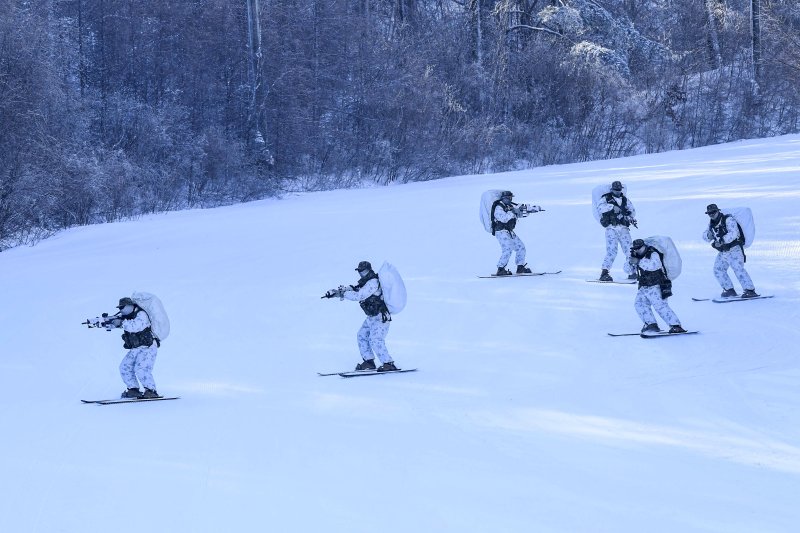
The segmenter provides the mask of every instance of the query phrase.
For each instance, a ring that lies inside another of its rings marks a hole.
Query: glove
[[[540,206],[536,205],[528,205],[527,208],[528,211],[532,213],[534,213],[542,211],[542,209]]]
[[[629,257],[628,261],[631,265],[636,266],[637,266],[640,260],[640,258],[632,255],[632,256]]]
[[[325,296],[327,298],[332,298],[337,297],[341,298],[343,293],[341,285],[339,288],[333,289],[326,291]]]
[[[722,251],[723,245],[723,243],[718,239],[714,241],[713,240],[712,247],[719,251]]]
[[[619,214],[621,213],[621,209],[620,207],[615,205],[614,207],[613,205],[613,210],[615,214]]]
[[[519,207],[514,207],[513,206],[512,211],[516,216],[520,217],[524,217],[525,215],[524,210]]]

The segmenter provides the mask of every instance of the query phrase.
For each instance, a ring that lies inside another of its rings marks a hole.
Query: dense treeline
[[[0,249],[75,225],[114,220],[162,210],[218,205],[269,196],[288,189],[348,186],[366,180],[378,182],[424,180],[446,175],[622,156],[800,131],[800,6],[793,0],[0,0]]]

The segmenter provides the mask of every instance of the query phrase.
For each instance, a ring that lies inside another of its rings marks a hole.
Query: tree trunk
[[[250,116],[250,128],[253,133],[253,141],[259,145],[263,145],[264,141],[262,129],[263,83],[261,37],[260,14],[259,0],[247,0],[248,30],[248,74],[251,91]]]
[[[721,67],[722,63],[720,52],[719,37],[717,26],[717,19],[715,11],[717,0],[705,0],[705,6],[706,10],[708,31],[707,36],[707,43],[710,62],[711,62],[712,68],[717,69]]]
[[[761,0],[751,0],[751,25],[752,47],[753,76],[756,89],[758,92],[758,86],[761,80],[761,30],[760,26],[761,8]]]

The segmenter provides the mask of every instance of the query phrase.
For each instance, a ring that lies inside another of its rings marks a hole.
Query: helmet
[[[119,300],[119,302],[117,308],[120,309],[124,308],[127,305],[135,306],[137,304],[129,297],[124,297]]]
[[[500,195],[500,198],[506,198],[504,197],[513,198],[513,192],[505,190],[507,191],[502,191]]]
[[[372,270],[372,267],[370,262],[366,261],[360,261],[355,269],[357,271]]]
[[[644,240],[640,239],[635,239],[632,243],[630,250],[631,253],[637,255],[637,257],[641,257],[638,253],[646,244]]]
[[[614,191],[621,191],[623,190],[623,186],[621,182],[619,181],[614,181],[611,185],[611,190]]]

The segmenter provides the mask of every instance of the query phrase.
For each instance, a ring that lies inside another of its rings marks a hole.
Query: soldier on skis
[[[716,204],[708,204],[705,212],[710,218],[709,225],[703,234],[703,239],[711,244],[718,252],[714,265],[714,274],[723,291],[720,296],[727,298],[737,296],[731,279],[727,272],[728,268],[731,268],[741,285],[743,290],[742,298],[752,298],[760,296],[755,292],[754,285],[744,266],[746,259],[744,252],[744,237],[735,218],[728,214],[722,213]]]
[[[146,399],[159,398],[152,372],[156,359],[159,342],[152,332],[150,319],[147,313],[131,297],[124,297],[119,300],[118,305],[119,312],[109,318],[105,314],[103,319],[96,318],[91,322],[95,327],[120,328],[124,330],[122,337],[125,349],[129,350],[120,364],[119,369],[121,377],[128,389],[121,394],[121,398],[135,398]],[[144,392],[140,391],[140,383],[144,388]]]
[[[513,194],[509,191],[503,191],[499,199],[495,201],[491,207],[492,234],[497,238],[501,248],[501,255],[498,261],[496,276],[506,276],[514,274],[506,267],[513,251],[515,254],[516,274],[526,273],[530,275],[531,271],[526,265],[526,247],[514,231],[518,218],[526,215],[521,208],[528,210],[528,206],[519,206],[512,202]],[[531,212],[537,212],[541,209],[537,206],[530,206]]]
[[[660,332],[653,310],[670,326],[669,333],[685,333],[677,316],[665,300],[671,295],[671,285],[657,249],[647,245],[643,239],[635,239],[632,244],[628,261],[631,269],[635,269],[639,284],[634,307],[644,324],[641,333]]]
[[[605,228],[606,250],[606,255],[603,261],[601,273],[599,280],[609,282],[614,281],[609,272],[618,253],[618,246],[626,253],[631,248],[631,237],[629,227],[632,223],[636,227],[634,204],[625,195],[623,185],[620,181],[615,181],[611,184],[610,191],[600,196],[595,206],[601,225]],[[627,260],[623,266],[629,280],[635,280],[637,277],[631,264]]]
[[[376,370],[375,355],[382,362],[381,366],[376,368],[378,372],[398,371],[388,351],[385,342],[385,338],[388,333],[391,320],[391,315],[383,298],[383,294],[378,276],[369,261],[360,261],[355,270],[359,273],[360,279],[355,285],[341,286],[326,293],[326,297],[336,297],[359,302],[362,309],[367,316],[357,334],[357,340],[362,362],[356,365],[356,370]]]

